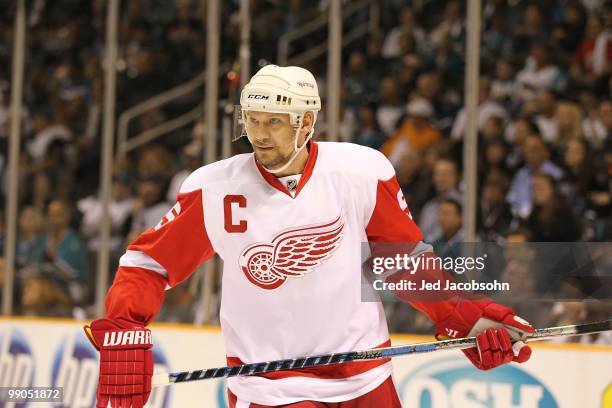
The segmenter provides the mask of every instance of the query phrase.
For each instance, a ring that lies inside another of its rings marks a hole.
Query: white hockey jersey
[[[176,285],[190,276],[198,265],[216,253],[223,259],[222,298],[220,316],[229,364],[249,363],[371,348],[390,344],[386,321],[381,303],[361,301],[361,250],[363,242],[420,242],[422,234],[413,221],[395,177],[393,167],[382,154],[369,148],[347,143],[310,142],[308,161],[300,177],[284,177],[284,184],[258,164],[252,154],[243,154],[202,167],[191,174],[182,185],[176,204],[155,228],[147,231],[131,244],[121,259],[116,279],[107,297],[107,315],[112,318],[120,317],[144,324],[152,320],[162,304],[164,287]],[[228,386],[239,399],[267,405],[280,405],[308,399],[329,402],[350,400],[373,390],[391,374],[390,361],[363,362],[229,379]],[[432,302],[415,306],[435,320],[440,306]]]

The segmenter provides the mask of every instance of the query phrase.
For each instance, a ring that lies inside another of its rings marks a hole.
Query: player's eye
[[[272,125],[276,125],[281,123],[281,120],[277,118],[271,118],[269,121],[270,124]]]

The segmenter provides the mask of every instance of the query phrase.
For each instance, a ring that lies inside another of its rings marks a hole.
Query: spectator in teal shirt
[[[44,219],[42,213],[32,206],[27,206],[22,209],[19,218],[19,232],[16,250],[16,264],[17,268],[21,268],[27,266],[40,263],[43,259],[44,252],[43,239],[42,233],[44,228]]]
[[[42,238],[42,247],[44,248],[43,261],[53,264],[62,278],[71,282],[69,286],[69,294],[72,300],[77,303],[83,300],[84,292],[84,286],[88,280],[86,247],[80,237],[74,230],[70,228],[70,210],[67,204],[59,200],[55,200],[49,203],[47,210],[47,231]]]

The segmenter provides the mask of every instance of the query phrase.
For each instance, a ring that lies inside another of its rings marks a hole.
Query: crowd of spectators
[[[612,82],[612,8],[607,0],[491,0],[483,2],[480,75],[478,86],[478,239],[485,242],[545,242],[608,241],[612,238]],[[74,306],[88,307],[92,299],[101,204],[98,196],[99,182],[105,1],[84,2],[35,0],[28,3],[26,70],[22,154],[20,161],[20,210],[17,258],[16,306],[20,313],[74,315]],[[440,247],[462,241],[463,158],[462,153],[467,117],[463,103],[466,38],[465,1],[412,1],[382,0],[379,29],[343,48],[340,140],[379,148],[392,162],[414,218],[428,241]],[[140,0],[122,3],[119,38],[117,113],[197,75],[205,67],[205,2]],[[119,160],[114,164],[111,251],[115,263],[131,238],[156,223],[171,207],[180,182],[203,162],[202,119],[192,128],[183,128]],[[280,35],[326,11],[327,2],[253,0],[252,67],[276,60],[276,46]],[[0,0],[4,12],[0,18],[0,159],[0,183],[4,202],[10,81],[12,34],[13,1]],[[221,62],[234,67],[239,43],[238,2],[222,2]],[[201,94],[143,114],[129,130],[132,134],[148,130],[201,101]],[[194,292],[182,290],[168,299],[177,303],[177,314],[166,308],[164,314],[169,320],[191,320],[195,314]],[[427,324],[414,313],[393,313],[390,326],[396,330],[428,330]],[[292,44],[291,52],[295,54],[319,43],[327,34],[322,31]],[[228,75],[221,80],[221,98],[235,99],[236,77]],[[325,64],[316,59],[306,66],[316,74],[325,100]],[[328,137],[324,111],[316,125],[319,140]],[[527,284],[514,273],[517,263],[508,262],[508,278]]]

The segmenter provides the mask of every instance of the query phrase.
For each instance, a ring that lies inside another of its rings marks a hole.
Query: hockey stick
[[[331,354],[299,358],[240,365],[202,370],[188,371],[154,375],[152,381],[152,386],[161,386],[176,383],[239,376],[245,376],[285,370],[308,368],[324,366],[348,362],[389,358],[403,355],[429,352],[447,349],[462,349],[476,346],[475,337],[462,338],[380,348],[361,351],[343,352]],[[522,340],[526,342],[545,340],[556,337],[589,334],[612,330],[612,320],[574,325],[537,329],[535,333]]]

